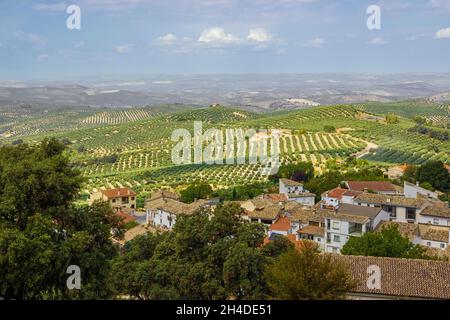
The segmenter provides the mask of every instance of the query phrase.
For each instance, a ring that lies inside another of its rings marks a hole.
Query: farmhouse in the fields
[[[289,201],[294,201],[303,205],[308,206],[313,206],[315,203],[315,194],[311,193],[304,188],[303,184],[292,180],[286,179],[279,179],[279,194],[283,194],[287,197]]]
[[[207,207],[209,202],[206,200],[200,200],[190,204],[184,203],[178,200],[178,196],[174,193],[166,191],[158,191],[153,193],[150,199],[145,202],[146,216],[146,223],[155,227],[169,230],[173,228],[178,217],[182,215],[189,215],[193,214],[202,208]]]
[[[111,207],[117,211],[133,211],[136,207],[136,193],[132,190],[128,188],[119,188],[113,189],[101,190],[90,195],[89,200],[89,205],[91,205],[96,201],[105,201],[110,203]]]

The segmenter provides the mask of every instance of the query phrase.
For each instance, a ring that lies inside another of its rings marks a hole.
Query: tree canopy
[[[408,238],[401,235],[396,225],[391,225],[386,227],[385,227],[379,232],[368,232],[360,237],[351,237],[344,246],[341,251],[342,254],[347,255],[369,256],[384,257],[411,258],[420,259],[429,259],[430,257],[425,254],[425,249],[419,245],[413,244]]]
[[[265,297],[266,289],[263,273],[266,264],[279,254],[290,247],[283,243],[276,243],[277,250],[267,250],[262,246],[265,233],[263,225],[240,220],[241,208],[235,204],[217,207],[212,218],[206,210],[190,216],[181,216],[172,231],[163,235],[147,235],[136,238],[127,244],[125,253],[114,260],[111,275],[118,294],[127,294],[139,299],[226,299],[232,297],[239,299],[261,299]]]
[[[336,300],[345,298],[345,293],[353,289],[356,283],[348,272],[345,265],[332,259],[330,255],[320,254],[317,246],[313,243],[309,243],[300,251],[292,249],[284,252],[271,264],[266,268],[265,275],[269,290],[269,295],[272,299],[293,300],[324,300],[331,299]]]
[[[213,191],[211,187],[208,183],[199,182],[195,182],[180,192],[180,200],[186,203],[191,203],[198,199],[206,199],[210,197],[212,195]]]
[[[117,254],[117,249],[111,241],[111,229],[115,229],[118,235],[122,234],[119,219],[106,203],[97,203],[90,207],[75,207],[72,203],[78,193],[82,179],[79,173],[70,166],[64,145],[55,140],[46,140],[36,147],[23,144],[18,146],[4,146],[0,152],[0,297],[7,299],[22,299],[105,298],[111,296],[107,279],[107,273],[110,259]],[[67,267],[71,265],[78,265],[81,271],[81,290],[68,290],[66,283],[68,276]]]

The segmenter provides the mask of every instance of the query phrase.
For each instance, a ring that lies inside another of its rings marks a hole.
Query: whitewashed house
[[[313,206],[315,203],[315,194],[311,193],[304,188],[303,184],[292,180],[286,179],[279,179],[279,193],[286,195],[289,201],[294,201],[305,206]]]
[[[145,202],[146,214],[146,223],[157,227],[171,230],[174,226],[179,215],[191,215],[202,208],[207,206],[208,202],[205,200],[200,200],[190,204],[186,204],[178,200],[178,196],[176,194],[166,191],[160,191],[153,193],[151,198]]]
[[[389,214],[380,208],[363,207],[354,205],[342,204],[335,210],[328,210],[324,213],[325,219],[325,230],[326,236],[325,251],[338,253],[343,247],[350,237],[354,236],[358,237],[362,235],[366,232],[371,231],[382,221],[389,221]]]
[[[420,187],[419,183],[413,184],[405,181],[404,184],[404,196],[408,198],[417,198],[419,194],[420,195],[424,196],[429,198],[438,199],[438,194],[435,192]]]

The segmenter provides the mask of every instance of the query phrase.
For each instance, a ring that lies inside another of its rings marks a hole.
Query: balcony
[[[363,232],[362,228],[362,224],[354,223],[350,223],[349,226],[348,234],[351,236],[357,236],[357,237],[361,236]]]

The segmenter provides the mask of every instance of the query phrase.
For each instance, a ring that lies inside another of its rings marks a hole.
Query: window
[[[116,199],[112,199],[112,203],[115,203],[116,201]]]
[[[333,222],[332,227],[334,230],[339,230],[339,226],[340,226],[339,222]]]
[[[431,247],[431,242],[427,242],[427,246],[430,247]]]
[[[443,249],[445,249],[445,244],[443,243],[439,245],[441,246],[440,247]]]
[[[334,235],[333,241],[336,242],[340,242],[340,236],[336,235]]]
[[[412,208],[407,208],[406,211],[406,219],[409,220],[415,220],[416,216],[416,209]]]
[[[135,197],[131,197],[131,200],[134,201],[135,199]]]
[[[433,224],[436,225],[440,224],[439,223],[439,219],[438,218],[434,218],[433,220]]]
[[[317,242],[321,242],[321,238],[317,238]]]
[[[328,222],[326,222],[327,226],[327,229],[330,230],[331,222],[331,220],[329,219],[325,220]],[[449,222],[450,224],[450,221]]]

